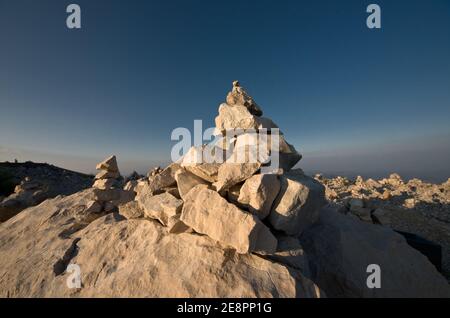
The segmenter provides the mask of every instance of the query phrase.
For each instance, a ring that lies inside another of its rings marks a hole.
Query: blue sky
[[[212,126],[219,104],[224,101],[233,80],[237,78],[263,109],[282,129],[288,139],[305,156],[299,166],[313,172],[377,175],[394,171],[430,179],[447,179],[450,175],[450,4],[448,0],[417,1],[286,1],[246,0],[208,1],[204,0],[154,1],[62,1],[0,0],[0,160],[23,160],[44,161],[75,170],[91,172],[96,162],[112,153],[116,154],[124,174],[135,170],[144,172],[154,165],[170,160],[170,132],[177,127],[193,127],[193,119],[204,119],[204,125]],[[82,30],[70,30],[65,27],[65,7],[72,2],[79,3],[82,11]],[[366,6],[371,3],[379,4],[382,11],[382,30],[369,30],[366,26]]]

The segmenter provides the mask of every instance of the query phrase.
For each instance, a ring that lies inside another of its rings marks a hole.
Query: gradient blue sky
[[[135,169],[143,173],[153,165],[170,160],[170,132],[177,127],[193,127],[193,119],[203,119],[206,126],[212,126],[219,104],[224,100],[233,80],[237,78],[263,109],[282,129],[288,139],[305,156],[299,166],[311,172],[358,174],[376,176],[394,171],[431,180],[445,180],[450,174],[450,0],[394,1],[288,1],[242,0],[212,1],[203,0],[141,1],[56,0],[48,1],[0,0],[0,161],[17,159],[50,162],[70,169],[92,172],[96,162],[112,153],[116,154],[124,174]],[[82,30],[66,29],[66,5],[75,2],[82,8]],[[369,30],[366,26],[366,6],[371,3],[380,4],[382,11],[382,30]]]

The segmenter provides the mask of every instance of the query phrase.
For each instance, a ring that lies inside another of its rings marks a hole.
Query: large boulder
[[[270,213],[272,205],[280,190],[280,182],[277,175],[271,174],[259,174],[253,176],[246,180],[242,187],[240,188],[238,202],[247,208],[252,213],[258,216],[262,220],[266,218]]]
[[[301,236],[301,243],[307,254],[313,275],[312,279],[324,290],[328,297],[450,297],[450,288],[447,282],[425,256],[409,246],[403,237],[386,227],[366,223],[339,213],[327,206],[320,211],[320,217],[317,223],[306,230]],[[370,264],[377,264],[380,268],[381,288],[368,289],[367,282],[369,275],[367,269]]]
[[[178,190],[178,191],[182,199],[184,200],[187,194],[191,189],[200,184],[208,184],[208,182],[201,178],[185,170],[180,170],[176,173],[175,178],[177,182]]]
[[[326,204],[324,186],[314,179],[305,175],[301,172],[293,171],[292,173],[286,174],[281,177],[281,189],[275,201],[271,212],[268,218],[271,225],[276,229],[284,232],[290,235],[298,235],[317,220],[319,215],[319,209]]]
[[[149,177],[149,182],[148,182],[150,190],[153,193],[167,187],[173,186],[176,184],[175,175],[177,171],[181,169],[181,166],[177,163],[173,163],[159,173]]]
[[[152,196],[140,196],[138,199],[138,203],[139,207],[143,210],[146,217],[159,220],[164,226],[169,226],[173,217],[180,213],[183,205],[183,201],[166,192]]]
[[[180,159],[180,165],[181,167],[204,180],[205,180],[211,183],[217,181],[217,176],[221,161],[218,162],[214,160],[211,160],[215,158],[206,158],[206,151],[210,150],[204,145],[196,147],[191,147],[187,153]],[[219,148],[211,150],[211,156],[215,155],[214,151]]]
[[[92,188],[71,196],[49,200],[36,207],[29,208],[0,226],[0,297],[276,297],[320,297],[320,290],[298,270],[251,254],[241,255],[222,247],[206,236],[185,233],[176,235],[166,233],[167,229],[155,221],[143,219],[126,220],[117,214],[109,214],[92,221],[83,228],[74,223],[74,217],[80,205],[86,205],[95,198]],[[68,283],[75,273],[66,271],[70,264],[79,266],[81,277],[81,288],[71,288]]]
[[[227,246],[233,247],[239,253],[243,254],[255,251],[260,251],[268,253],[275,252],[277,245],[277,241],[268,228],[255,216],[241,210],[234,205],[229,203],[216,192],[207,188],[205,185],[199,185],[194,188],[187,194],[182,212],[181,219],[185,224],[191,227],[198,233],[205,234]]]
[[[241,162],[245,159],[245,162],[253,162],[257,161],[263,164],[267,164],[271,163],[272,165],[279,164],[276,168],[280,168],[287,172],[293,168],[302,158],[293,145],[289,144],[281,134],[277,134],[277,139],[274,138],[274,134],[257,133],[248,131],[236,137],[236,141],[234,146],[234,150],[228,161]],[[274,162],[275,158],[277,158],[277,162]]]
[[[225,190],[227,190],[233,186],[247,179],[256,173],[260,169],[261,165],[260,163],[224,163],[219,167],[218,174],[217,182],[213,184],[219,192]]]
[[[143,218],[145,215],[143,210],[139,207],[139,203],[136,201],[131,201],[127,203],[120,206],[119,207],[119,211],[120,215],[121,215],[128,219],[134,219]]]
[[[260,126],[256,116],[251,114],[249,110],[245,106],[237,105],[231,106],[227,104],[221,104],[219,107],[219,115],[215,119],[216,128],[220,131],[225,131],[239,129],[256,129]]]

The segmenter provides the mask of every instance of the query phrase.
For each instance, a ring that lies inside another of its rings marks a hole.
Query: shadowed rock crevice
[[[55,263],[53,267],[53,271],[56,277],[57,276],[62,275],[65,271],[71,260],[76,256],[78,252],[78,248],[77,243],[82,239],[78,238],[77,238],[72,241],[72,242],[70,246],[66,251],[61,259],[60,259]]]

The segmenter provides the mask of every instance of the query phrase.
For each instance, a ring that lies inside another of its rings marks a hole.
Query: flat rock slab
[[[223,163],[219,168],[218,173],[218,177],[217,182],[213,184],[219,192],[225,190],[227,190],[233,186],[249,178],[254,174],[260,169],[261,165],[260,163]]]
[[[180,213],[183,205],[183,201],[166,192],[153,196],[139,196],[138,201],[139,207],[143,210],[146,217],[159,220],[164,226],[168,226],[170,219]]]

